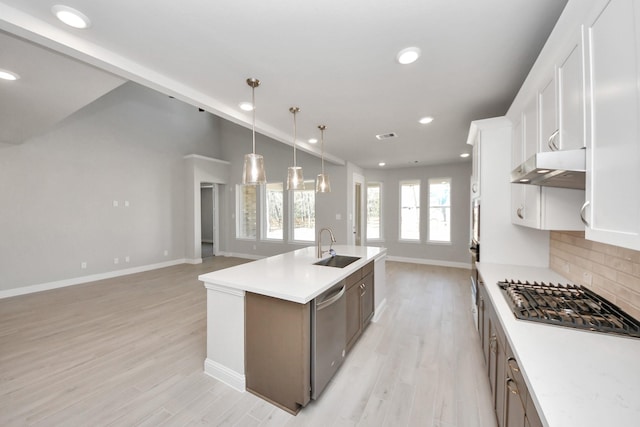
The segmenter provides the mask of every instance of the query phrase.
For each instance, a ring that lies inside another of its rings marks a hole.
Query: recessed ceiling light
[[[81,12],[73,8],[63,5],[53,5],[52,10],[53,14],[61,21],[65,24],[78,29],[84,29],[88,28],[92,24],[89,18]]]
[[[251,111],[253,110],[253,106],[251,102],[241,102],[239,105],[240,108],[245,111]]]
[[[11,81],[19,80],[20,76],[10,71],[6,70],[0,69],[0,79]]]
[[[319,141],[315,138],[310,138],[308,141],[309,143],[314,144],[318,142]]]
[[[386,163],[384,162],[380,162],[379,161],[378,166],[382,167],[386,165]]]
[[[419,48],[415,47],[409,47],[402,50],[398,53],[396,58],[399,63],[403,65],[411,64],[417,60],[420,56],[421,52]]]
[[[519,182],[526,183],[530,182],[530,179],[522,178],[524,179],[520,179]]]
[[[422,124],[427,124],[431,123],[434,119],[434,118],[430,116],[427,116],[420,119],[419,118],[419,123]]]
[[[460,154],[460,157],[462,158],[466,158],[470,156],[470,154],[468,153],[464,153]]]

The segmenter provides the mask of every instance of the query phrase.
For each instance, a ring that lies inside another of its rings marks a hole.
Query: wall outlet
[[[119,258],[115,257],[113,261],[114,261],[114,264],[119,264]]]
[[[130,262],[130,258],[131,257],[127,256],[125,258],[125,263],[129,263]]]
[[[337,213],[336,216],[336,220],[341,220],[341,214]]]
[[[113,207],[117,207],[119,206],[119,202],[116,200],[114,200],[113,203]]]
[[[128,207],[130,206],[130,202],[127,200],[125,200],[124,203],[124,207]]]
[[[81,262],[81,269],[86,269],[87,267],[87,262]]]
[[[168,256],[169,253],[168,250],[164,250],[164,256]]]

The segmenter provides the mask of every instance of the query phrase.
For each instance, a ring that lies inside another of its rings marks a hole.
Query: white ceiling
[[[388,168],[461,161],[459,154],[468,150],[466,139],[470,121],[505,114],[562,10],[567,0],[331,0],[313,1],[291,0],[270,1],[246,0],[213,1],[191,0],[174,1],[144,0],[69,0],[63,3],[89,15],[93,26],[83,31],[64,26],[50,13],[51,6],[62,1],[40,0],[0,0],[0,28],[127,79],[133,80],[240,124],[250,126],[251,114],[239,110],[240,101],[250,101],[251,90],[244,80],[253,76],[263,82],[256,92],[257,131],[291,145],[293,123],[289,107],[298,105],[298,141],[320,136],[316,125],[326,124],[325,149],[333,161],[347,160],[367,169],[385,160]],[[408,46],[418,46],[423,55],[416,63],[402,66],[395,61],[396,52]],[[41,63],[30,65],[43,74],[59,65],[44,55]],[[375,134],[397,132],[395,140],[377,141]],[[430,114],[436,121],[422,126],[416,120]],[[303,150],[319,153],[319,146],[301,142]],[[10,64],[3,64],[0,54],[0,68],[10,68]],[[27,75],[32,71],[15,70],[19,74]]]

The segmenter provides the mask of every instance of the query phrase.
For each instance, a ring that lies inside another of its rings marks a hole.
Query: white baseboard
[[[220,381],[241,392],[246,392],[246,384],[245,375],[236,372],[212,360],[207,358],[204,363],[204,373]]]
[[[385,297],[376,308],[375,311],[374,317],[372,318],[372,322],[378,322],[380,318],[385,310],[387,306],[387,300]]]
[[[201,264],[203,262],[202,258],[199,258],[195,259],[185,259],[185,263],[189,264],[193,264],[193,265],[197,264]]]
[[[27,294],[49,290],[91,282],[117,277],[137,273],[153,270],[180,264],[183,264],[188,261],[184,259],[177,259],[170,261],[154,264],[107,272],[61,280],[5,290],[0,290],[0,299]]]
[[[253,254],[246,254],[231,252],[219,252],[217,255],[228,257],[234,257],[250,259],[257,260],[259,259],[266,258],[266,256]]]
[[[408,263],[421,264],[438,266],[458,268],[471,269],[471,264],[462,262],[455,262],[439,260],[434,260],[418,258],[414,258],[391,256],[387,256],[387,261],[405,262]]]

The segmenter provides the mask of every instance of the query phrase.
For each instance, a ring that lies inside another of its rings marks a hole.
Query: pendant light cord
[[[300,111],[300,107],[292,107],[289,109],[293,116],[294,129],[293,148],[293,166],[295,167],[297,166],[296,159],[296,149],[297,129],[297,125],[296,114]]]
[[[325,125],[321,125],[317,127],[319,127],[321,131],[321,171],[324,176],[324,131],[326,128],[326,126]]]
[[[256,108],[255,103],[255,86],[252,86],[252,128],[253,148],[253,154],[255,154],[255,112]]]

